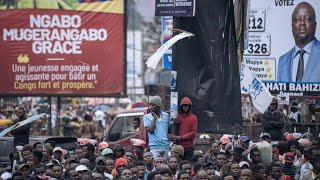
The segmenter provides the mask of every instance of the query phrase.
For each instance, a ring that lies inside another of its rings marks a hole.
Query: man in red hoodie
[[[193,146],[194,148],[194,142],[195,136],[197,132],[197,124],[198,126],[197,117],[191,112],[192,106],[191,100],[187,97],[184,97],[181,101],[179,108],[178,115],[179,126],[178,131],[178,136],[172,135],[170,135],[170,139],[176,141],[178,141],[180,146],[181,145],[184,149],[184,160],[186,160],[191,161],[194,151]]]

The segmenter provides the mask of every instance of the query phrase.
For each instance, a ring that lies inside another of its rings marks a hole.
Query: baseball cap
[[[18,171],[25,167],[28,167],[30,170],[30,166],[26,164],[22,164],[19,166],[18,167],[17,169]]]
[[[133,138],[131,139],[130,140],[133,146],[140,146],[144,148],[146,147],[146,142],[140,139]]]
[[[103,162],[105,165],[106,161],[104,157],[102,156],[100,156],[96,158],[95,162],[96,164],[100,161],[104,161]]]
[[[184,156],[184,148],[180,145],[174,145],[173,147],[172,145],[171,152],[174,152],[180,154],[178,155]]]
[[[1,174],[1,178],[4,180],[6,180],[12,178],[12,175],[10,174],[11,173],[5,172]]]
[[[241,136],[240,139],[241,142],[244,143],[248,141],[249,141],[251,140],[247,137],[249,136]]]
[[[53,151],[54,152],[59,151],[63,152],[63,149],[60,147],[58,146],[54,148]]]
[[[82,171],[88,171],[88,170],[87,166],[84,165],[80,165],[75,168],[75,169],[77,172]]]
[[[260,137],[262,138],[265,137],[269,137],[267,138],[271,139],[271,135],[268,133],[262,133]]]
[[[110,154],[114,154],[111,148],[106,148],[102,151],[101,155],[102,153],[102,157],[103,156]]]
[[[291,152],[288,152],[286,153],[284,158],[285,162],[293,163],[295,159],[295,155]]]
[[[110,146],[109,145],[107,142],[101,142],[99,145],[99,149],[102,150]]]
[[[227,137],[223,137],[220,139],[220,143],[224,145],[225,144],[229,143],[230,141],[231,140]]]
[[[239,164],[239,165],[241,169],[244,165],[248,165],[246,166],[250,167],[249,163],[245,161],[241,161]]]

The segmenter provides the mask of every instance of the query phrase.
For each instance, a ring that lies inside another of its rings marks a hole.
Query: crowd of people
[[[132,120],[132,125],[136,127],[142,122],[148,134],[146,141],[139,139],[131,139],[132,148],[126,148],[118,143],[111,148],[107,142],[102,142],[95,144],[90,141],[82,141],[77,149],[64,149],[53,142],[29,144],[28,138],[19,136],[19,132],[13,132],[14,138],[14,148],[10,156],[11,166],[1,169],[1,179],[8,180],[40,179],[45,180],[49,179],[82,180],[104,180],[108,179],[131,180],[181,180],[209,180],[213,179],[232,180],[320,180],[320,138],[308,133],[303,134],[297,133],[282,132],[285,124],[276,120],[284,117],[273,102],[262,117],[265,128],[259,141],[255,141],[244,135],[224,135],[219,138],[211,138],[206,151],[201,151],[193,146],[197,130],[197,118],[192,112],[192,102],[187,96],[181,100],[177,119],[170,120],[169,115],[161,110],[163,100],[158,96],[150,97],[150,113],[143,116],[143,121]],[[24,111],[19,109],[17,116],[22,120]],[[179,126],[173,130],[171,121],[178,122]],[[22,127],[16,131],[27,130]]]

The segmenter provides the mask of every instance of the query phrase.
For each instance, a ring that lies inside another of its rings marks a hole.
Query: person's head
[[[53,149],[55,148],[55,142],[53,141],[47,141],[45,144],[45,148],[50,147]]]
[[[309,104],[309,110],[311,113],[315,113],[316,111],[316,105],[314,104]]]
[[[102,150],[101,155],[107,159],[108,158],[114,159],[113,158],[114,154],[112,149],[110,148],[104,148],[106,149]]]
[[[225,180],[234,180],[233,176],[231,174],[227,173],[225,173],[224,175],[223,173],[222,179]]]
[[[35,175],[40,176],[44,176],[45,174],[45,169],[44,165],[40,164],[39,164],[35,166],[33,171]]]
[[[186,102],[182,104],[181,103],[180,108],[182,113],[186,113],[190,112],[191,108],[191,104],[187,102]]]
[[[272,112],[273,112],[278,109],[278,103],[276,99],[273,99],[272,103],[269,105],[268,110]]]
[[[77,172],[80,179],[82,178],[85,173],[89,172],[89,170],[87,166],[83,165],[78,165],[75,169]]]
[[[65,177],[65,179],[70,180],[79,180],[79,175],[77,171],[73,169],[70,169],[66,170],[64,175]]]
[[[143,157],[143,153],[144,149],[142,146],[133,146],[133,152],[135,157],[139,159],[141,159]]]
[[[241,169],[240,172],[240,180],[252,180],[253,179],[252,172],[250,169]]]
[[[302,2],[297,5],[292,14],[292,30],[293,36],[297,45],[301,48],[302,48],[307,44],[312,41],[315,37],[316,25],[316,17],[314,8],[308,3],[306,2]]]
[[[134,129],[135,129],[139,128],[140,124],[140,118],[139,117],[135,117],[132,122],[133,124]]]
[[[246,149],[250,148],[249,147],[250,139],[246,136],[241,136],[240,139],[241,146]]]
[[[126,168],[128,167],[128,163],[126,159],[122,158],[118,158],[115,162],[115,168],[120,175],[121,173],[121,171]]]
[[[150,152],[144,152],[143,156],[143,160],[146,166],[147,165],[152,165],[153,163],[153,154]]]
[[[235,147],[232,152],[232,160],[235,162],[239,162],[243,160],[242,152],[243,153],[245,151],[244,148],[240,147]]]
[[[168,159],[168,165],[171,171],[176,172],[178,167],[178,162],[179,164],[178,159],[176,156],[170,156]]]
[[[182,159],[184,155],[184,148],[180,145],[173,145],[170,151],[170,154],[173,156],[180,157]]]
[[[22,153],[23,147],[24,146],[16,146],[13,151],[13,158],[16,159],[20,160],[21,157],[22,159],[21,151]]]
[[[90,161],[86,158],[82,158],[81,160],[80,158],[80,162],[79,160],[80,165],[84,165],[89,168],[90,166]]]
[[[124,148],[121,146],[123,145],[117,144],[113,147],[113,150],[115,158],[118,158],[123,156],[124,154]]]
[[[147,180],[161,180],[161,176],[159,172],[157,171],[153,171],[155,172],[151,172],[147,177]]]
[[[179,180],[190,180],[190,176],[191,177],[189,173],[190,172],[188,172],[184,170],[180,170],[177,177],[178,179]]]
[[[40,164],[43,157],[43,155],[42,151],[33,151],[32,155],[33,159],[32,157],[34,164]]]
[[[26,149],[23,149],[22,153],[22,157],[25,162],[31,160],[32,157],[31,154],[30,150]]]
[[[21,173],[23,173],[21,174],[25,177],[27,177],[28,173],[29,175],[30,166],[26,164],[23,164],[19,166],[18,167],[17,171]]]
[[[250,157],[253,163],[256,164],[260,163],[261,162],[260,157],[260,152],[258,148],[254,148],[256,149],[252,149],[250,153]]]
[[[16,114],[19,119],[21,119],[25,118],[26,113],[24,108],[20,107],[19,106],[17,113]]]
[[[123,169],[121,172],[121,180],[132,180],[132,173],[130,169]]]
[[[84,180],[93,180],[93,177],[91,171],[86,171],[88,172],[83,173],[82,177],[79,179]]]
[[[276,179],[274,180],[279,180],[279,179],[282,175],[282,169],[281,165],[272,163],[270,167],[271,174],[272,178]]]
[[[89,143],[84,145],[83,144],[82,150],[82,154],[84,158],[88,158],[88,159],[93,156],[95,149],[93,144]]]
[[[44,150],[42,153],[43,156],[41,160],[41,163],[44,163],[48,162],[48,156],[46,152]]]
[[[221,167],[227,162],[227,157],[226,153],[222,152],[219,152],[217,156],[217,163],[218,167],[222,168]]]
[[[217,154],[218,153],[220,149],[219,150],[220,146],[219,148],[219,144],[215,139],[211,139],[209,143],[210,145],[210,150],[212,154]]]
[[[151,113],[152,112],[159,113],[161,109],[162,103],[162,99],[158,96],[153,96],[152,98],[151,96],[149,103]]]
[[[255,165],[251,168],[253,176],[257,179],[263,180],[267,178],[266,167],[264,166],[265,165],[260,163]]]
[[[109,158],[106,159],[106,163],[105,172],[106,172],[110,174],[111,174],[111,172],[114,168],[114,166],[115,164],[113,159]]]
[[[191,162],[187,161],[188,160],[184,160],[180,162],[179,167],[180,170],[185,170],[189,175],[191,178],[192,166]]]
[[[172,180],[173,173],[172,172],[169,168],[161,168],[159,172],[161,176],[161,180]]]
[[[59,179],[57,180],[61,179],[63,172],[63,167],[59,164],[55,164],[54,166],[53,164],[52,171],[54,178]]]
[[[196,176],[197,178],[197,180],[208,180],[208,175],[206,171],[204,170],[199,170]]]
[[[269,142],[267,143],[271,143],[271,135],[268,133],[263,133],[261,136],[261,140],[264,141]]]
[[[138,168],[138,173],[137,174],[139,179],[143,179],[144,174],[145,170],[145,165],[142,161],[138,161],[136,164],[137,170]]]
[[[129,168],[132,174],[132,179],[134,180],[138,180],[138,169],[136,165],[137,164],[132,164],[128,166],[128,170]]]
[[[100,156],[96,158],[95,163],[96,171],[99,173],[103,173],[105,171],[106,165],[106,161],[104,157]]]
[[[62,148],[60,147],[55,147],[53,150],[53,154],[54,158],[60,161],[62,158],[63,153],[62,152]]]
[[[154,164],[156,168],[162,164],[165,164],[165,159],[162,157],[158,157],[154,158]]]
[[[83,158],[82,154],[83,152],[81,148],[77,148],[79,149],[75,149],[74,154],[78,156],[78,159],[82,159]]]
[[[196,172],[201,169],[204,165],[205,161],[204,162],[204,158],[202,154],[194,154],[191,159],[191,163],[193,164],[194,169]]]
[[[17,171],[12,174],[12,179],[15,180],[26,180],[26,176],[25,178],[22,173]]]
[[[95,173],[93,176],[93,180],[104,180],[105,179],[101,173]]]
[[[239,177],[240,167],[241,166],[237,163],[231,163],[229,166],[230,172],[233,177]]]
[[[134,163],[134,155],[132,151],[130,150],[125,150],[124,155],[124,157],[128,162],[130,164]]]
[[[287,142],[287,146],[288,152],[292,152],[292,153],[296,154],[296,151],[299,150],[299,144],[297,140],[290,140]]]
[[[37,142],[33,145],[33,149],[36,151],[38,151],[42,152],[43,150],[43,146],[41,142]]]

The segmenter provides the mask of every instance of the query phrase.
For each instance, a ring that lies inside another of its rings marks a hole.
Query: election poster
[[[13,1],[1,1],[0,12],[0,53],[1,57],[0,66],[0,80],[1,84],[0,91],[0,95],[51,95],[102,96],[114,94],[124,94],[126,90],[124,85],[125,79],[124,73],[125,59],[125,14],[124,9],[126,0],[15,0]]]
[[[249,22],[248,47],[244,52],[243,60],[252,72],[264,82],[269,91],[273,94],[288,94],[292,96],[316,95],[320,94],[320,24],[315,22],[320,19],[320,4],[318,0],[268,0],[264,1],[258,0],[251,0]]]

